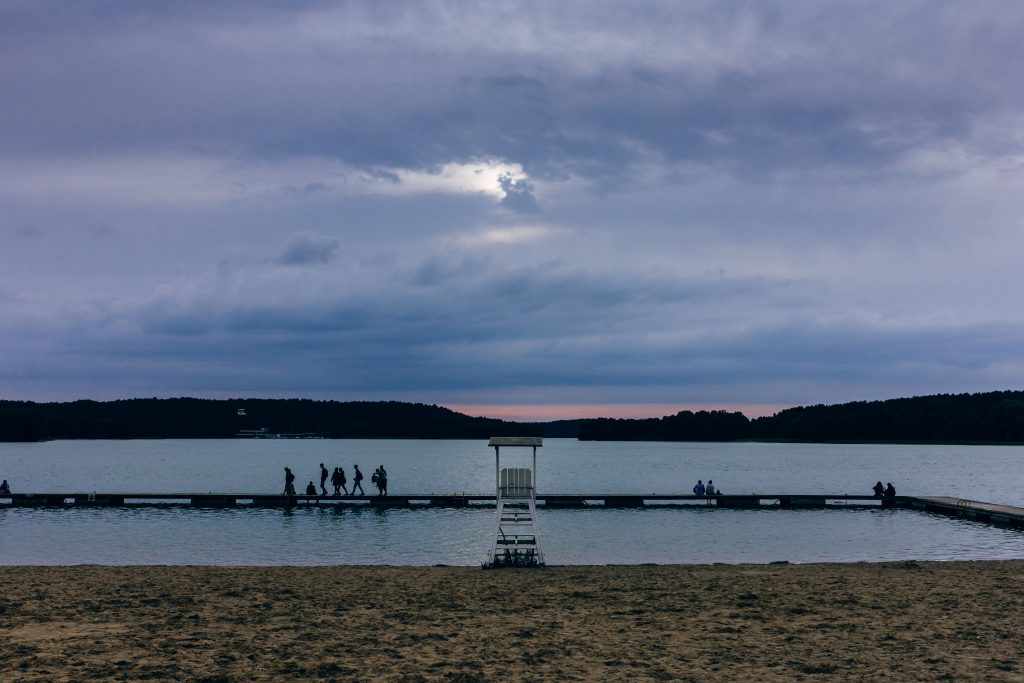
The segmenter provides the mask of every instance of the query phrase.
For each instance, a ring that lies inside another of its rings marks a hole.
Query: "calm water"
[[[199,510],[171,508],[48,510],[0,508],[0,564],[411,564],[478,564],[485,556],[492,531],[494,508],[452,510],[274,509]],[[1024,447],[744,444],[591,443],[551,439],[538,452],[538,489],[554,493],[677,493],[689,491],[696,479],[713,479],[726,492],[868,493],[875,480],[892,481],[900,494],[947,495],[1024,506]],[[723,510],[695,508],[626,510],[540,510],[547,560],[555,564],[737,562],[1024,558],[1024,533],[905,510]],[[351,479],[352,464],[358,463],[367,475],[381,462],[388,468],[390,493],[490,492],[494,484],[494,456],[483,441],[313,440],[309,441],[173,440],[165,441],[70,441],[35,444],[0,444],[0,474],[16,491],[281,492],[283,465],[292,466],[301,484],[318,477],[318,462],[343,466]],[[529,450],[503,452],[503,464],[526,463]]]

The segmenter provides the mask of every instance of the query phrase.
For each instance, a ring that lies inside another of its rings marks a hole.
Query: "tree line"
[[[232,438],[241,432],[265,430],[270,434],[301,433],[337,438],[487,438],[491,436],[540,435],[540,428],[489,418],[468,416],[437,405],[396,402],[346,402],[299,399],[249,399],[225,400],[186,398],[159,399],[151,398],[101,402],[86,400],[62,403],[42,403],[0,400],[0,441],[35,441],[57,439],[210,438]]]
[[[951,394],[797,407],[752,420],[737,411],[684,411],[660,418],[638,419],[598,418],[537,423],[519,423],[461,414],[441,406],[398,402],[345,402],[302,399],[133,399],[103,402],[87,400],[59,403],[0,401],[0,441],[37,441],[55,439],[207,438],[231,438],[244,431],[265,429],[268,433],[309,433],[331,438],[449,438],[485,439],[491,436],[540,436],[577,438],[581,440],[690,441],[770,440],[812,442],[1024,442],[1024,391],[1005,391],[971,394]]]
[[[721,411],[680,412],[676,415],[644,420],[621,420],[603,419],[584,421],[579,430],[579,439],[606,440],[721,441],[744,440],[816,442],[1024,442],[1024,391],[1001,391],[972,394],[949,394],[788,408],[773,415],[750,420],[740,413]]]

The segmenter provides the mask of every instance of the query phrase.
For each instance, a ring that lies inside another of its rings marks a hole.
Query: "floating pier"
[[[704,496],[688,494],[559,493],[546,494],[537,492],[534,499],[538,508],[662,508],[693,509],[697,507],[784,509],[820,508],[887,507],[919,510],[994,524],[1024,528],[1024,507],[1002,505],[952,497],[906,496],[880,498],[868,495],[830,494],[747,494]],[[496,491],[489,493],[398,493],[385,496],[370,495],[342,496],[299,495],[291,496],[264,493],[172,492],[90,492],[16,493],[0,496],[0,508],[21,507],[71,508],[94,507],[189,506],[199,508],[285,508],[293,507],[426,508],[496,507]]]
[[[439,507],[496,506],[500,485],[495,493],[398,493],[381,496],[373,494],[332,496],[299,494],[292,496],[282,494],[225,492],[76,492],[16,493],[0,497],[0,507],[96,507],[149,506],[240,507],[342,506]],[[962,509],[955,498],[921,498],[902,496],[879,498],[869,495],[823,494],[754,494],[699,496],[690,494],[558,493],[550,494],[536,493],[534,499],[538,506],[552,508],[622,508],[662,507],[676,505],[681,507],[706,506],[730,508],[780,507],[784,508],[823,507],[861,505],[873,507],[924,507],[913,505],[913,501],[927,501],[930,506],[941,507],[952,501],[953,508]],[[989,504],[967,501],[973,504],[976,511]],[[1011,511],[1024,509],[995,506]]]

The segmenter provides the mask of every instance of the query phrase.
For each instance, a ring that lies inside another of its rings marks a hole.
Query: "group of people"
[[[371,483],[375,484],[378,489],[378,495],[383,496],[387,495],[387,473],[383,465],[380,465],[374,472],[371,477]]]
[[[324,463],[320,463],[320,493],[311,479],[306,487],[305,494],[309,496],[329,496],[326,485],[329,478],[332,485],[334,496],[341,496],[343,490],[345,495],[355,495],[358,489],[359,495],[365,495],[361,482],[364,476],[358,465],[354,465],[351,492],[347,486],[348,480],[342,467],[337,467],[331,472],[325,467]],[[378,489],[378,495],[382,496],[387,495],[387,472],[382,464],[374,472],[371,479]],[[283,494],[291,496],[297,495],[294,484],[295,476],[289,467],[285,467],[285,486]]]
[[[698,496],[710,496],[721,495],[723,491],[717,490],[712,480],[709,479],[706,485],[700,479],[693,488],[693,493]]]
[[[872,489],[875,497],[896,497],[896,491],[892,483],[890,481],[883,489],[882,483],[878,480]]]

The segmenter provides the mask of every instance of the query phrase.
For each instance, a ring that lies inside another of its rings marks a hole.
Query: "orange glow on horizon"
[[[688,404],[666,403],[625,403],[621,404],[511,404],[507,405],[485,404],[445,404],[450,409],[462,414],[525,422],[604,417],[613,418],[648,418],[672,415],[684,410],[696,412],[703,410],[725,410],[731,412],[741,412],[749,418],[771,415],[792,405],[788,404]]]

